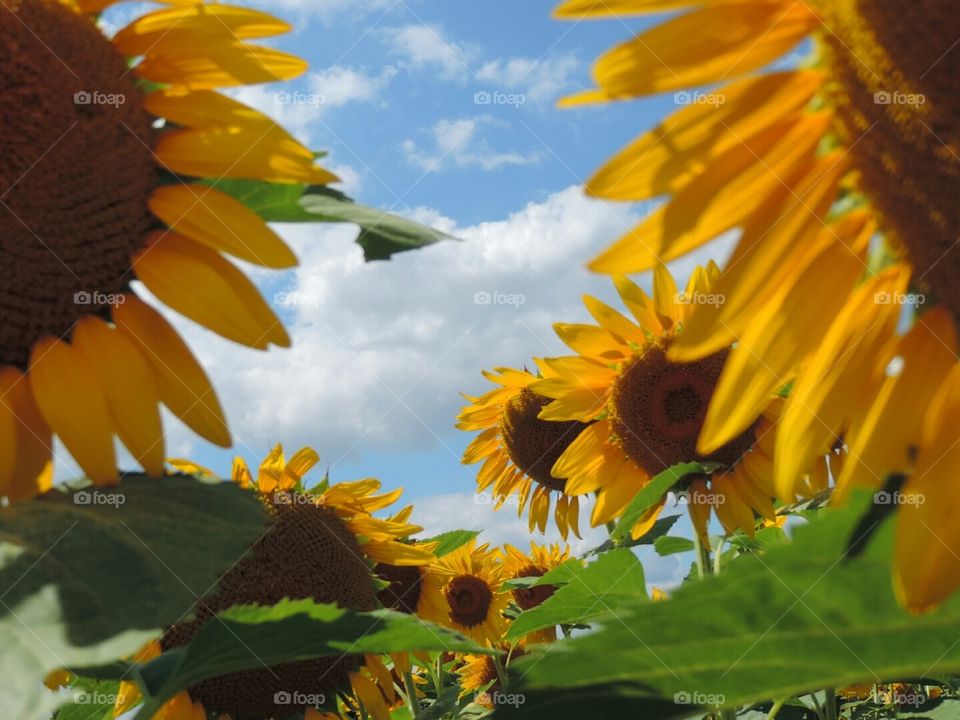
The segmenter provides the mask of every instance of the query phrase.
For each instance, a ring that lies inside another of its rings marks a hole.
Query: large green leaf
[[[139,719],[150,718],[162,704],[181,691],[203,680],[242,671],[332,655],[400,652],[413,650],[488,653],[493,652],[454,632],[425,622],[414,616],[387,610],[362,613],[306,600],[287,600],[270,607],[248,606],[235,607],[219,615],[219,621],[206,623],[188,646],[170,651],[135,671],[151,695],[138,714]]]
[[[266,516],[255,496],[230,483],[211,483],[181,476],[158,480],[132,475],[113,488],[58,488],[37,499],[0,509],[0,678],[0,705],[6,717],[24,718],[45,717],[57,698],[40,683],[48,672],[58,668],[97,665],[137,651],[143,643],[190,610],[199,596],[209,592],[223,570],[235,562],[265,529]]]
[[[668,601],[627,605],[600,630],[559,643],[544,654],[521,657],[516,664],[523,685],[545,699],[542,705],[528,702],[521,710],[524,716],[536,718],[563,706],[563,699],[615,684],[622,700],[620,710],[628,712],[639,696],[653,699],[693,698],[707,705],[712,697],[728,707],[791,696],[820,688],[921,676],[938,676],[960,673],[960,597],[929,614],[914,617],[897,606],[890,579],[892,523],[888,520],[878,529],[859,525],[873,497],[868,492],[841,510],[828,510],[807,526],[797,528],[794,541],[736,558],[721,575],[679,587]],[[691,714],[691,705],[666,703],[655,712],[646,710],[647,719],[681,717]],[[847,551],[855,532],[876,532],[862,553],[853,557]]]
[[[474,539],[478,536],[480,531],[468,530],[454,530],[420,541],[425,543],[436,542],[437,546],[434,553],[438,558],[446,555],[450,553]]]
[[[339,191],[325,186],[309,186],[298,184],[280,184],[249,180],[218,180],[216,187],[241,201],[269,222],[355,223],[361,227],[357,241],[363,248],[366,261],[389,259],[393,254],[418,248],[451,238],[445,234],[408,219],[374,208],[357,203]]]
[[[613,540],[618,540],[627,535],[643,514],[656,505],[670,489],[686,476],[705,473],[709,469],[703,464],[695,462],[678,464],[666,469],[650,480],[634,497],[621,517],[611,534]]]
[[[507,634],[508,639],[516,640],[533,631],[564,624],[581,624],[603,617],[616,617],[622,608],[631,606],[647,598],[643,569],[636,556],[628,549],[617,549],[603,554],[595,561],[585,566],[567,563],[556,569],[534,584],[551,584],[553,573],[559,579],[565,580],[566,584],[556,590],[551,597],[538,606],[523,612],[512,623]]]

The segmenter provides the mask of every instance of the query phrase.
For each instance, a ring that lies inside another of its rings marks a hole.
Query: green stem
[[[722,558],[722,550],[725,540],[722,536],[718,543],[715,553],[713,567],[713,574],[718,575],[720,574]]]
[[[694,536],[698,574],[701,579],[710,574],[712,570],[712,563],[710,553],[709,542],[704,542],[702,538],[695,531]]]
[[[494,655],[493,660],[498,677],[501,689],[504,693],[507,689],[508,681],[508,676],[505,668],[501,660],[500,656]]]
[[[436,673],[434,679],[438,699],[442,695],[443,689],[443,653],[441,652],[438,656],[436,661],[435,670]]]
[[[412,672],[408,669],[403,674],[404,686],[406,691],[408,706],[413,718],[418,718],[420,711],[420,703],[417,697],[416,686],[413,679]]]
[[[769,712],[766,720],[774,720],[781,709],[784,705],[787,699],[783,699],[773,703]]]
[[[833,688],[828,688],[824,691],[826,695],[825,704],[826,720],[837,720],[838,716],[836,697],[836,690]]]

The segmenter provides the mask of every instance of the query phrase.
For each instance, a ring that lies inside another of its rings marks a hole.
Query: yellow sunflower
[[[502,592],[503,574],[498,550],[485,544],[479,546],[473,540],[439,559],[430,566],[424,581],[424,619],[449,627],[481,643],[495,644],[503,635],[508,623],[503,614],[509,603],[509,593]]]
[[[189,644],[199,629],[219,612],[243,604],[273,605],[284,599],[310,598],[320,603],[332,603],[355,610],[374,610],[378,604],[373,569],[375,563],[404,566],[424,566],[433,559],[431,545],[400,542],[423,528],[406,523],[412,508],[406,508],[385,521],[371,515],[398,500],[402,490],[376,495],[381,483],[371,479],[304,490],[303,477],[319,460],[316,451],[304,447],[287,461],[279,444],[262,461],[255,479],[241,457],[234,460],[233,481],[258,493],[271,518],[270,526],[249,551],[222,576],[214,593],[199,600],[191,617],[168,628],[158,642],[148,645],[135,660],[145,662],[164,651]],[[312,697],[318,705],[342,692],[353,692],[376,720],[389,719],[388,702],[396,699],[391,678],[379,657],[343,655],[238,673],[204,681],[168,702],[157,717],[161,720],[206,718],[208,712],[236,720],[273,717],[310,709]],[[119,716],[142,698],[134,685],[124,684],[114,713]],[[188,461],[173,460],[178,469],[206,474],[210,473]],[[293,706],[277,699],[285,695],[294,700]]]
[[[955,426],[957,409],[938,401],[924,414],[930,398],[952,395],[953,365],[941,351],[926,355],[909,350],[924,343],[954,352],[960,290],[954,279],[960,269],[960,205],[955,198],[960,175],[959,75],[956,71],[960,15],[950,0],[923,0],[907,8],[877,0],[737,0],[725,2],[568,0],[556,12],[570,18],[637,15],[668,9],[682,11],[601,57],[594,70],[598,88],[567,100],[571,104],[672,92],[683,107],[622,151],[588,182],[587,192],[600,197],[634,201],[664,196],[664,205],[591,263],[594,270],[612,273],[639,271],[680,256],[726,231],[740,229],[739,244],[715,286],[728,300],[722,308],[698,309],[671,355],[693,361],[737,340],[707,417],[699,448],[708,453],[743,431],[772,392],[793,381],[794,390],[784,410],[775,470],[777,492],[787,501],[802,491],[802,475],[830,447],[846,447],[852,466],[837,474],[843,494],[850,485],[880,486],[890,473],[908,472],[908,486],[923,487],[926,504],[901,507],[896,582],[903,601],[914,610],[932,606],[960,585],[960,537],[935,509],[953,505],[958,458],[947,452],[950,440],[936,434],[934,411]],[[867,245],[879,233],[900,262],[864,281]],[[916,332],[900,339],[895,334],[905,305],[944,308],[915,318]],[[807,61],[794,69],[770,71],[769,64],[800,44],[811,49]],[[912,567],[916,556],[930,560]]]
[[[696,362],[678,362],[671,359],[669,350],[684,333],[687,320],[697,303],[722,302],[711,286],[719,270],[712,263],[706,268],[696,267],[683,294],[664,265],[655,267],[653,298],[623,276],[615,279],[616,287],[633,320],[591,296],[584,297],[585,306],[598,324],[556,324],[556,333],[578,355],[537,361],[549,376],[534,383],[532,390],[553,400],[539,413],[542,420],[567,422],[573,420],[589,424],[554,464],[553,474],[567,478],[566,493],[576,495],[598,492],[591,520],[593,526],[609,522],[621,514],[639,490],[654,476],[678,463],[697,461],[716,467],[712,474],[696,480],[689,487],[690,512],[702,537],[712,507],[728,533],[739,528],[751,535],[755,529],[754,512],[773,518],[772,454],[780,400],[771,398],[742,432],[710,453],[700,452],[697,444],[717,382],[729,361],[730,349],[725,347]],[[651,508],[634,526],[632,536],[639,537],[653,525],[666,499]]]
[[[467,465],[484,461],[477,475],[478,491],[482,494],[491,488],[495,510],[510,502],[516,502],[519,517],[528,507],[529,529],[539,528],[541,533],[545,532],[550,513],[551,497],[556,494],[554,521],[563,539],[571,530],[579,538],[579,499],[564,492],[565,480],[551,475],[553,464],[586,426],[576,421],[561,423],[543,421],[538,417],[540,409],[551,401],[530,389],[539,378],[524,370],[499,368],[492,372],[483,372],[484,376],[498,387],[478,397],[463,396],[472,403],[464,408],[458,418],[457,428],[467,431],[481,431],[465,451],[462,462]]]
[[[541,577],[570,559],[570,551],[568,546],[561,549],[559,545],[538,545],[531,541],[529,555],[508,544],[504,546],[503,573],[504,581],[518,578]],[[557,588],[553,585],[541,585],[533,587],[511,589],[512,601],[523,611],[539,606],[553,595]],[[557,638],[555,626],[529,634],[524,638],[525,642],[534,643],[554,642]]]
[[[227,338],[256,349],[289,345],[288,333],[259,292],[227,256],[275,269],[296,265],[295,255],[259,216],[214,186],[222,177],[326,184],[337,178],[314,164],[314,154],[265,116],[216,92],[216,88],[285,80],[303,73],[307,64],[293,56],[249,42],[289,31],[287,23],[249,8],[181,1],[140,16],[110,40],[96,27],[95,14],[114,3],[110,0],[0,0],[0,64],[4,75],[0,130],[0,251],[3,292],[0,355],[0,495],[17,501],[50,487],[52,435],[57,435],[85,473],[98,484],[117,478],[113,437],[117,435],[149,474],[161,474],[165,453],[159,405],[165,405],[194,431],[217,445],[230,446],[230,437],[221,408],[204,371],[174,329],[130,288],[135,278],[166,305]]]

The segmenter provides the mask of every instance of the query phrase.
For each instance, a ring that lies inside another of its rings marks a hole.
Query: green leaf
[[[668,534],[680,517],[678,514],[659,518],[648,532],[636,540],[628,536],[615,544],[611,539],[605,540],[602,544],[584,554],[584,557],[601,554],[616,547],[627,548],[648,545],[655,545],[656,540]]]
[[[860,520],[873,498],[869,492],[850,500],[844,509],[823,510],[816,520],[797,529],[792,543],[768,546],[763,554],[746,554],[731,561],[721,575],[679,587],[666,602],[625,605],[617,618],[588,634],[559,642],[547,653],[524,656],[515,663],[524,688],[554,692],[551,703],[616,682],[651,698],[669,699],[679,692],[697,696],[722,696],[725,707],[737,707],[776,698],[791,697],[820,688],[921,676],[943,676],[960,673],[960,644],[955,640],[960,622],[960,596],[926,615],[912,616],[897,605],[890,578],[892,523],[886,520],[860,555],[846,554],[855,529],[864,532],[875,528],[860,528]],[[547,708],[527,704],[522,710],[531,718]],[[666,711],[644,716],[652,719],[682,716]]]
[[[621,609],[648,598],[642,566],[631,550],[617,549],[603,554],[597,560],[585,566],[567,563],[544,576],[538,584],[549,584],[549,574],[558,573],[558,577],[566,580],[566,584],[556,590],[551,597],[538,606],[521,613],[511,625],[507,634],[508,640],[516,640],[533,631],[564,624],[580,624],[602,617],[617,616]]]
[[[611,534],[612,539],[618,540],[629,534],[631,530],[644,513],[661,501],[664,495],[686,476],[703,473],[707,471],[704,464],[693,462],[674,465],[655,476],[635,496],[628,506]]]
[[[59,708],[55,716],[56,720],[112,720],[114,708],[119,694],[120,683],[116,681],[99,681],[80,678],[70,689],[70,693],[74,693],[74,699],[69,703]]]
[[[182,476],[154,479],[129,475],[116,488],[57,488],[39,498],[0,509],[0,650],[0,704],[7,717],[25,718],[44,717],[57,698],[40,683],[52,669],[102,664],[133,653],[193,607],[197,597],[211,590],[223,570],[233,564],[263,532],[267,516],[255,496],[231,483],[213,483]]]
[[[279,184],[262,181],[229,179],[216,181],[216,188],[241,201],[268,222],[355,223],[362,229],[357,241],[363,248],[366,261],[389,259],[393,254],[418,248],[451,238],[447,235],[405,218],[355,202],[341,192],[326,186],[308,186],[300,184]]]
[[[188,646],[177,648],[140,667],[140,675],[151,696],[138,713],[137,718],[148,718],[177,693],[207,679],[237,672],[332,655],[399,652],[421,650],[432,651],[486,653],[496,652],[447,629],[427,623],[414,616],[387,610],[358,612],[307,600],[286,600],[274,606],[238,606],[218,615],[219,621],[205,623]]]
[[[695,550],[695,543],[691,540],[687,538],[675,536],[665,536],[657,539],[654,543],[655,551],[661,556],[665,557],[671,555]]]
[[[437,542],[438,545],[435,551],[436,558],[442,557],[457,549],[473,540],[479,535],[479,531],[467,530],[453,530],[433,537],[417,541],[422,543]]]

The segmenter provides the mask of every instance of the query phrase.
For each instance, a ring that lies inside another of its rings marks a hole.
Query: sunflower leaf
[[[455,530],[443,533],[434,537],[418,540],[421,543],[438,543],[434,553],[437,558],[442,557],[470,542],[478,536],[480,531],[466,530]]]
[[[533,653],[518,659],[514,667],[520,685],[510,691],[532,691],[518,716],[542,717],[585,694],[591,695],[615,683],[628,698],[661,701],[660,709],[643,715],[649,719],[687,717],[693,710],[685,701],[708,705],[711,698],[728,709],[806,693],[817,689],[914,677],[938,677],[960,674],[960,647],[955,630],[960,624],[960,597],[955,597],[937,610],[915,617],[898,606],[889,576],[894,523],[888,518],[877,529],[860,527],[860,521],[873,500],[870,492],[851,498],[845,508],[822,511],[811,523],[796,528],[792,542],[767,546],[762,554],[748,553],[730,561],[720,575],[680,586],[666,602],[621,604],[616,619],[603,622],[590,633],[555,643],[547,653]],[[870,541],[857,556],[847,552],[855,533],[874,530]]]
[[[96,666],[133,653],[192,607],[198,595],[208,592],[224,569],[237,560],[263,531],[267,517],[255,496],[230,483],[211,483],[184,476],[155,479],[130,475],[113,488],[60,487],[38,498],[0,509],[0,672],[5,681],[0,685],[0,705],[8,718],[47,718],[51,708],[67,699],[45,689],[40,681],[51,671],[63,667]]]
[[[434,230],[414,221],[381,210],[357,203],[338,190],[325,186],[308,186],[300,184],[282,184],[251,180],[224,179],[216,182],[216,188],[238,199],[268,222],[323,223],[352,223],[360,226],[361,232],[356,241],[363,247],[366,261],[389,259],[393,254],[418,248],[452,238],[444,233]]]
[[[649,481],[633,498],[611,534],[613,540],[618,540],[629,534],[634,525],[639,521],[643,514],[660,502],[664,495],[686,476],[707,472],[703,464],[695,462],[678,464],[664,470]]]
[[[140,667],[140,674],[151,696],[138,712],[137,719],[148,719],[167,701],[180,692],[206,679],[238,672],[328,656],[374,654],[422,650],[429,651],[486,653],[496,652],[450,630],[429,624],[413,616],[388,610],[361,612],[341,608],[335,605],[288,599],[272,606],[237,606],[218,615],[218,621],[205,623],[189,645],[169,651]]]
[[[516,640],[531,632],[559,625],[578,625],[603,617],[616,616],[623,608],[648,599],[642,566],[633,552],[625,549],[617,549],[603,554],[596,560],[585,566],[568,562],[551,572],[561,571],[566,584],[556,590],[551,597],[538,606],[521,613],[511,625],[507,633],[508,640]]]

